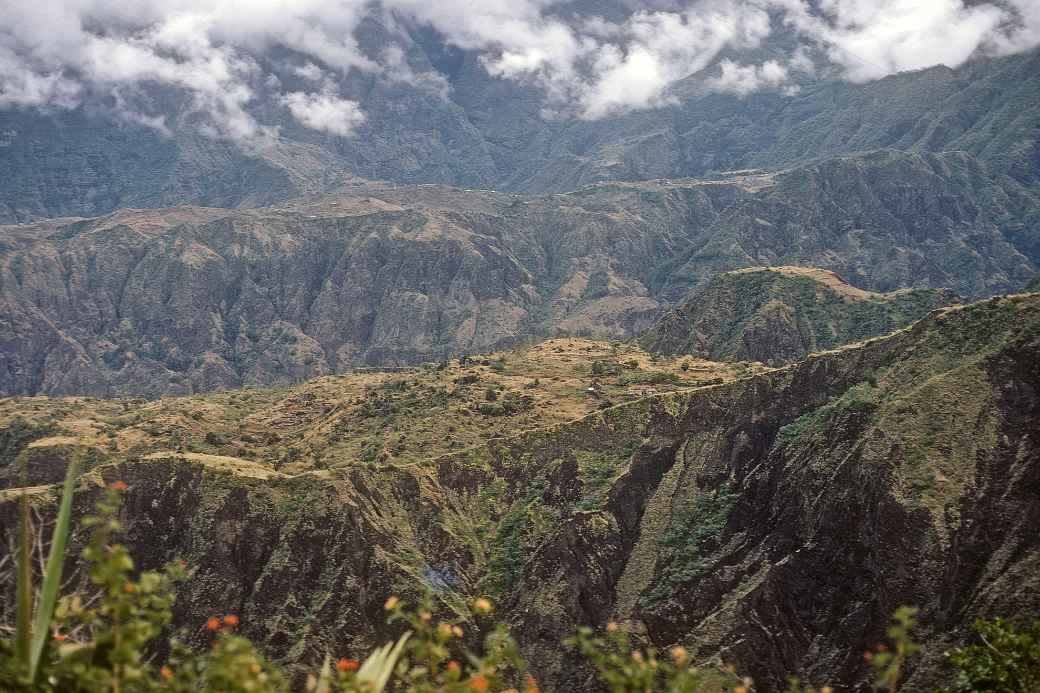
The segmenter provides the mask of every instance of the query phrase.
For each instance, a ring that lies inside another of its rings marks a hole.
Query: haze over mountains
[[[491,595],[548,692],[598,690],[559,642],[577,626],[623,621],[660,649],[682,644],[701,661],[725,656],[765,692],[785,690],[787,677],[865,691],[871,675],[861,653],[882,639],[890,612],[905,602],[921,606],[923,651],[907,669],[908,690],[929,690],[952,679],[942,652],[966,640],[973,619],[1039,615],[1040,441],[1040,4],[1032,0],[439,0],[7,1],[0,13],[0,569],[13,543],[15,501],[29,497],[45,517],[71,458],[85,461],[74,512],[81,518],[107,482],[127,480],[127,541],[145,569],[185,557],[198,572],[179,589],[171,633],[195,646],[206,645],[198,623],[232,608],[245,633],[295,676],[339,647],[361,652],[397,635],[383,625],[386,596],[433,590],[446,611]],[[11,611],[12,589],[0,584],[0,621]]]
[[[1034,49],[1040,33],[1036,4],[1023,0],[962,6],[959,0],[831,2],[823,13],[798,0],[747,2],[579,2],[439,3],[436,10],[402,0],[377,4],[251,2],[248,22],[241,22],[236,3],[63,3],[57,17],[19,0],[0,34],[0,165],[9,173],[0,180],[0,221],[103,214],[122,207],[265,205],[297,195],[334,189],[350,177],[532,192],[569,191],[591,182],[699,176],[746,167],[778,168],[823,157],[888,147],[904,150],[968,152],[999,173],[1030,184],[1038,177],[1037,114],[1040,66]]]

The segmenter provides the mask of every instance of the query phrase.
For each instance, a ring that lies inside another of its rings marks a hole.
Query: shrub
[[[992,621],[977,620],[974,627],[978,643],[947,652],[947,660],[957,669],[957,679],[953,686],[946,689],[946,693],[972,693],[976,691],[990,691],[994,693],[1022,693],[1040,690],[1040,618],[1029,623],[1019,631],[1000,618]]]
[[[122,527],[117,517],[124,482],[110,484],[97,505],[97,514],[83,521],[93,532],[82,555],[91,587],[56,600],[77,465],[71,465],[68,473],[34,625],[23,608],[10,639],[0,639],[0,690],[27,693],[63,691],[79,693],[171,691],[177,693],[280,693],[289,689],[287,677],[236,630],[240,620],[233,614],[210,617],[203,626],[211,640],[211,647],[200,653],[175,640],[157,648],[156,640],[170,622],[175,584],[192,576],[181,561],[134,577],[134,563],[126,547],[115,540]],[[411,693],[483,693],[489,691],[539,691],[506,627],[490,620],[491,602],[477,597],[463,616],[439,617],[428,594],[413,610],[393,595],[384,605],[390,622],[403,633],[395,640],[375,649],[362,661],[329,653],[318,671],[307,676],[308,693],[381,693],[389,690]],[[612,693],[663,691],[669,693],[749,693],[753,682],[739,678],[730,666],[694,666],[687,649],[675,644],[662,657],[654,647],[643,644],[612,622],[604,635],[584,626],[564,643],[588,659],[603,687]],[[1040,620],[1019,631],[999,620],[975,623],[980,643],[955,650],[947,657],[959,672],[958,682],[947,693],[986,691],[1025,693],[1040,687]],[[876,689],[890,693],[899,690],[907,662],[919,649],[911,637],[916,609],[902,607],[895,613],[887,642],[865,656],[874,668]],[[504,517],[496,542],[501,548],[490,560],[506,583],[520,572],[525,522],[540,494],[534,493]],[[719,531],[728,504],[722,491],[696,512],[684,514],[666,541],[678,541],[678,534],[707,534]],[[24,525],[19,540],[19,595],[27,595],[31,541]],[[478,652],[467,648],[466,628],[484,631]],[[169,651],[166,663],[150,661],[152,652]],[[812,690],[792,681],[789,692],[808,693]],[[28,509],[23,501],[22,523],[28,524]],[[38,652],[37,664],[30,666],[31,652]],[[33,600],[20,598],[23,607]]]
[[[659,657],[655,647],[635,647],[629,634],[615,623],[608,623],[606,637],[598,635],[589,627],[579,628],[575,636],[566,640],[565,644],[573,648],[589,660],[595,669],[600,682],[612,693],[628,693],[638,691],[666,691],[670,693],[692,693],[714,691],[750,691],[751,679],[742,679],[726,669],[693,667],[687,649],[677,645],[669,649],[667,656]]]
[[[213,431],[209,431],[204,435],[204,440],[207,444],[218,447],[225,445],[227,441],[223,434]]]

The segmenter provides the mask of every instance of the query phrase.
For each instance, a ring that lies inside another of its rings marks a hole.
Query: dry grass
[[[322,377],[291,388],[235,391],[151,401],[37,397],[0,399],[0,428],[17,420],[46,428],[45,437],[67,444],[85,445],[119,458],[187,456],[254,476],[275,472],[289,474],[367,462],[415,463],[521,431],[548,427],[581,417],[599,408],[663,392],[736,378],[761,367],[748,364],[716,363],[693,358],[655,359],[634,345],[561,337],[526,348],[474,358],[463,364],[432,365],[401,373],[371,372]],[[519,404],[512,414],[488,414],[486,410],[507,401]],[[610,365],[607,373],[593,374],[594,362]]]
[[[770,271],[791,277],[805,277],[824,285],[843,297],[852,300],[883,299],[889,295],[865,290],[855,287],[847,283],[838,275],[832,271],[818,268],[794,266],[773,266],[771,267],[754,267],[735,270],[732,274],[741,274]]]

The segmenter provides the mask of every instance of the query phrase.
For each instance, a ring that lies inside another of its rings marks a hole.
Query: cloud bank
[[[99,96],[121,117],[168,134],[181,125],[171,119],[190,117],[215,135],[256,147],[278,136],[278,128],[262,124],[256,114],[258,103],[278,104],[302,127],[337,137],[351,137],[365,121],[364,103],[340,90],[354,73],[427,90],[449,99],[450,83],[420,57],[408,56],[407,28],[432,27],[451,45],[477,53],[484,69],[493,76],[535,86],[544,94],[545,116],[597,119],[672,102],[675,83],[705,69],[704,88],[744,95],[761,90],[795,91],[797,78],[824,68],[856,83],[939,64],[956,67],[975,55],[1008,55],[1040,46],[1040,3],[1035,0],[817,0],[626,0],[624,19],[575,14],[558,0],[161,0],[0,0],[0,108],[68,109]],[[799,44],[790,54],[745,64],[734,58],[764,45],[777,31],[794,32]],[[158,88],[174,89],[188,101],[165,109],[147,96]],[[362,48],[362,38],[378,25],[382,46]]]

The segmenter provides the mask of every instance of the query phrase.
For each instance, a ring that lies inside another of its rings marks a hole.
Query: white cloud
[[[76,81],[65,77],[60,71],[36,70],[27,68],[21,58],[0,44],[0,108],[50,106],[61,108],[73,107],[80,101],[81,85]]]
[[[594,119],[673,102],[676,83],[710,66],[718,65],[707,86],[743,95],[761,89],[791,91],[798,74],[812,74],[823,61],[837,66],[848,80],[863,81],[941,63],[956,67],[975,55],[1006,55],[1040,46],[1040,0],[704,0],[623,0],[632,12],[624,19],[574,15],[573,4],[561,10],[562,0],[304,0],[4,0],[0,22],[0,108],[29,107],[73,108],[90,94],[121,95],[115,100],[123,118],[164,131],[179,114],[148,111],[135,96],[157,85],[186,93],[200,128],[252,147],[277,138],[277,129],[256,121],[258,95],[271,95],[305,126],[348,137],[362,120],[364,104],[337,95],[346,74],[357,71],[449,96],[448,80],[402,48],[403,25],[431,25],[452,45],[477,52],[485,69],[494,76],[536,86],[544,92],[546,114]],[[728,57],[766,41],[780,21],[794,27],[802,41],[791,53],[751,66]],[[314,84],[314,90],[285,92],[266,58],[275,47],[297,54],[286,63],[281,57],[276,64]],[[367,53],[358,45],[358,31],[367,18],[388,29],[395,38]]]
[[[582,101],[582,117],[595,119],[615,112],[662,104],[668,101],[668,89],[679,80],[705,68],[728,46],[739,48],[755,47],[769,34],[770,22],[765,9],[752,7],[736,8],[718,4],[705,11],[682,13],[637,13],[624,25],[623,33],[629,39],[626,46],[607,46],[601,47],[593,64],[594,78],[585,90]]]
[[[721,74],[709,80],[709,86],[718,91],[734,93],[743,96],[763,89],[780,87],[788,81],[788,69],[776,61],[767,61],[760,65],[742,65],[729,60],[723,60],[720,64]]]
[[[330,93],[313,94],[293,92],[283,96],[283,101],[295,119],[306,127],[344,137],[352,135],[356,127],[363,122],[364,117],[357,102],[340,98]]]
[[[954,66],[962,64],[992,36],[1007,18],[1006,12],[993,5],[983,4],[967,7],[959,0],[876,0],[864,3],[857,0],[822,0],[821,6],[830,25],[819,29],[818,37],[826,44],[832,61],[846,68],[849,79],[856,81],[869,81],[895,72],[920,69],[939,64]]]
[[[438,72],[417,72],[411,65],[403,49],[395,44],[390,44],[384,48],[380,55],[381,72],[385,78],[392,82],[402,83],[432,91],[446,100],[451,89],[447,79]]]
[[[309,61],[301,66],[293,66],[289,70],[300,77],[312,82],[320,82],[324,80],[326,76],[324,71],[316,64]]]

